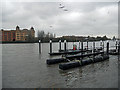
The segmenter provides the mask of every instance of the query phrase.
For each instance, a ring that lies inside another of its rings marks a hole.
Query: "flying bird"
[[[66,6],[61,6],[58,8],[64,8]]]
[[[65,8],[65,6],[61,4],[58,5],[60,5],[59,8],[61,8],[65,11],[69,11]]]
[[[64,8],[65,6],[64,7],[61,3],[59,7],[60,8]]]
[[[64,11],[69,11],[66,9],[64,9]]]

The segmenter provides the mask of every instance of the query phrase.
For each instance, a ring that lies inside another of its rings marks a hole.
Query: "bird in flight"
[[[68,11],[68,9],[66,9],[64,5],[60,4],[59,3],[59,8],[61,8],[65,11]]]
[[[66,6],[63,6],[60,4],[59,8],[64,8]]]
[[[64,9],[64,11],[69,11],[66,9]]]

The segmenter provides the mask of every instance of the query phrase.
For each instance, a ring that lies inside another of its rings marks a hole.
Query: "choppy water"
[[[3,88],[117,88],[118,86],[118,60],[117,56],[110,56],[110,59],[103,62],[100,62],[93,64],[64,71],[60,70],[59,69],[58,64],[48,66],[46,63],[46,59],[51,58],[57,58],[61,56],[50,57],[48,53],[49,53],[49,43],[42,43],[42,54],[39,54],[38,51],[38,45],[37,43],[35,44],[3,44],[2,47],[3,50],[2,55],[2,74]],[[54,51],[57,51],[58,49],[58,43],[54,43],[53,46]],[[70,43],[68,48],[72,48],[72,43]],[[113,46],[115,42],[111,42],[110,45]],[[93,43],[89,43],[89,47],[91,47]],[[99,43],[95,44],[99,47]],[[85,42],[84,45],[86,44]]]

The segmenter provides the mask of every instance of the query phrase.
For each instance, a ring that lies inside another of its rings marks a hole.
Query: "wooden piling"
[[[81,43],[81,50],[82,52],[81,54],[82,56],[83,54],[83,40]],[[83,60],[83,56],[82,57]]]
[[[95,55],[95,41],[93,41],[93,61],[95,57],[94,53]]]
[[[108,56],[109,53],[109,42],[107,40],[107,49],[106,50]]]
[[[64,40],[64,51],[66,51],[66,40]]]
[[[102,47],[104,53],[104,41],[102,41]]]
[[[87,51],[88,49],[88,40],[87,42]]]
[[[118,48],[118,42],[117,39],[115,44],[116,48],[116,52]]]
[[[41,53],[41,40],[39,40],[39,53]]]
[[[50,40],[50,53],[52,53],[52,40]]]
[[[100,47],[102,47],[102,40],[100,40]]]
[[[83,42],[81,42],[81,51],[83,51]]]
[[[61,40],[59,40],[59,51],[61,51]]]
[[[95,41],[93,41],[93,54],[95,51]]]

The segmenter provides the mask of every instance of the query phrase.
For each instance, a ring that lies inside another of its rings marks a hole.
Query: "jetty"
[[[105,60],[109,60],[109,55],[119,55],[120,53],[120,41],[118,44],[118,41],[115,47],[117,48],[113,49],[110,49],[110,46],[108,41],[107,40],[106,46],[106,50],[104,50],[105,46],[104,47],[104,42],[102,41],[100,41],[100,45],[101,47],[96,48],[95,43],[96,42],[93,42],[93,46],[92,47],[94,48],[90,49],[89,50],[88,45],[87,43],[87,48],[83,48],[84,46],[83,47],[83,42],[81,42],[81,48],[77,49],[74,50],[74,46],[73,49],[66,49],[66,41],[64,41],[64,50],[61,49],[61,41],[59,41],[59,48],[58,52],[52,52],[52,41],[50,41],[50,51],[49,55],[62,55],[62,57],[61,58],[51,59],[47,59],[46,61],[47,65],[59,64],[59,69],[63,70],[67,70],[68,69],[77,67],[87,65],[93,63],[100,62]]]

